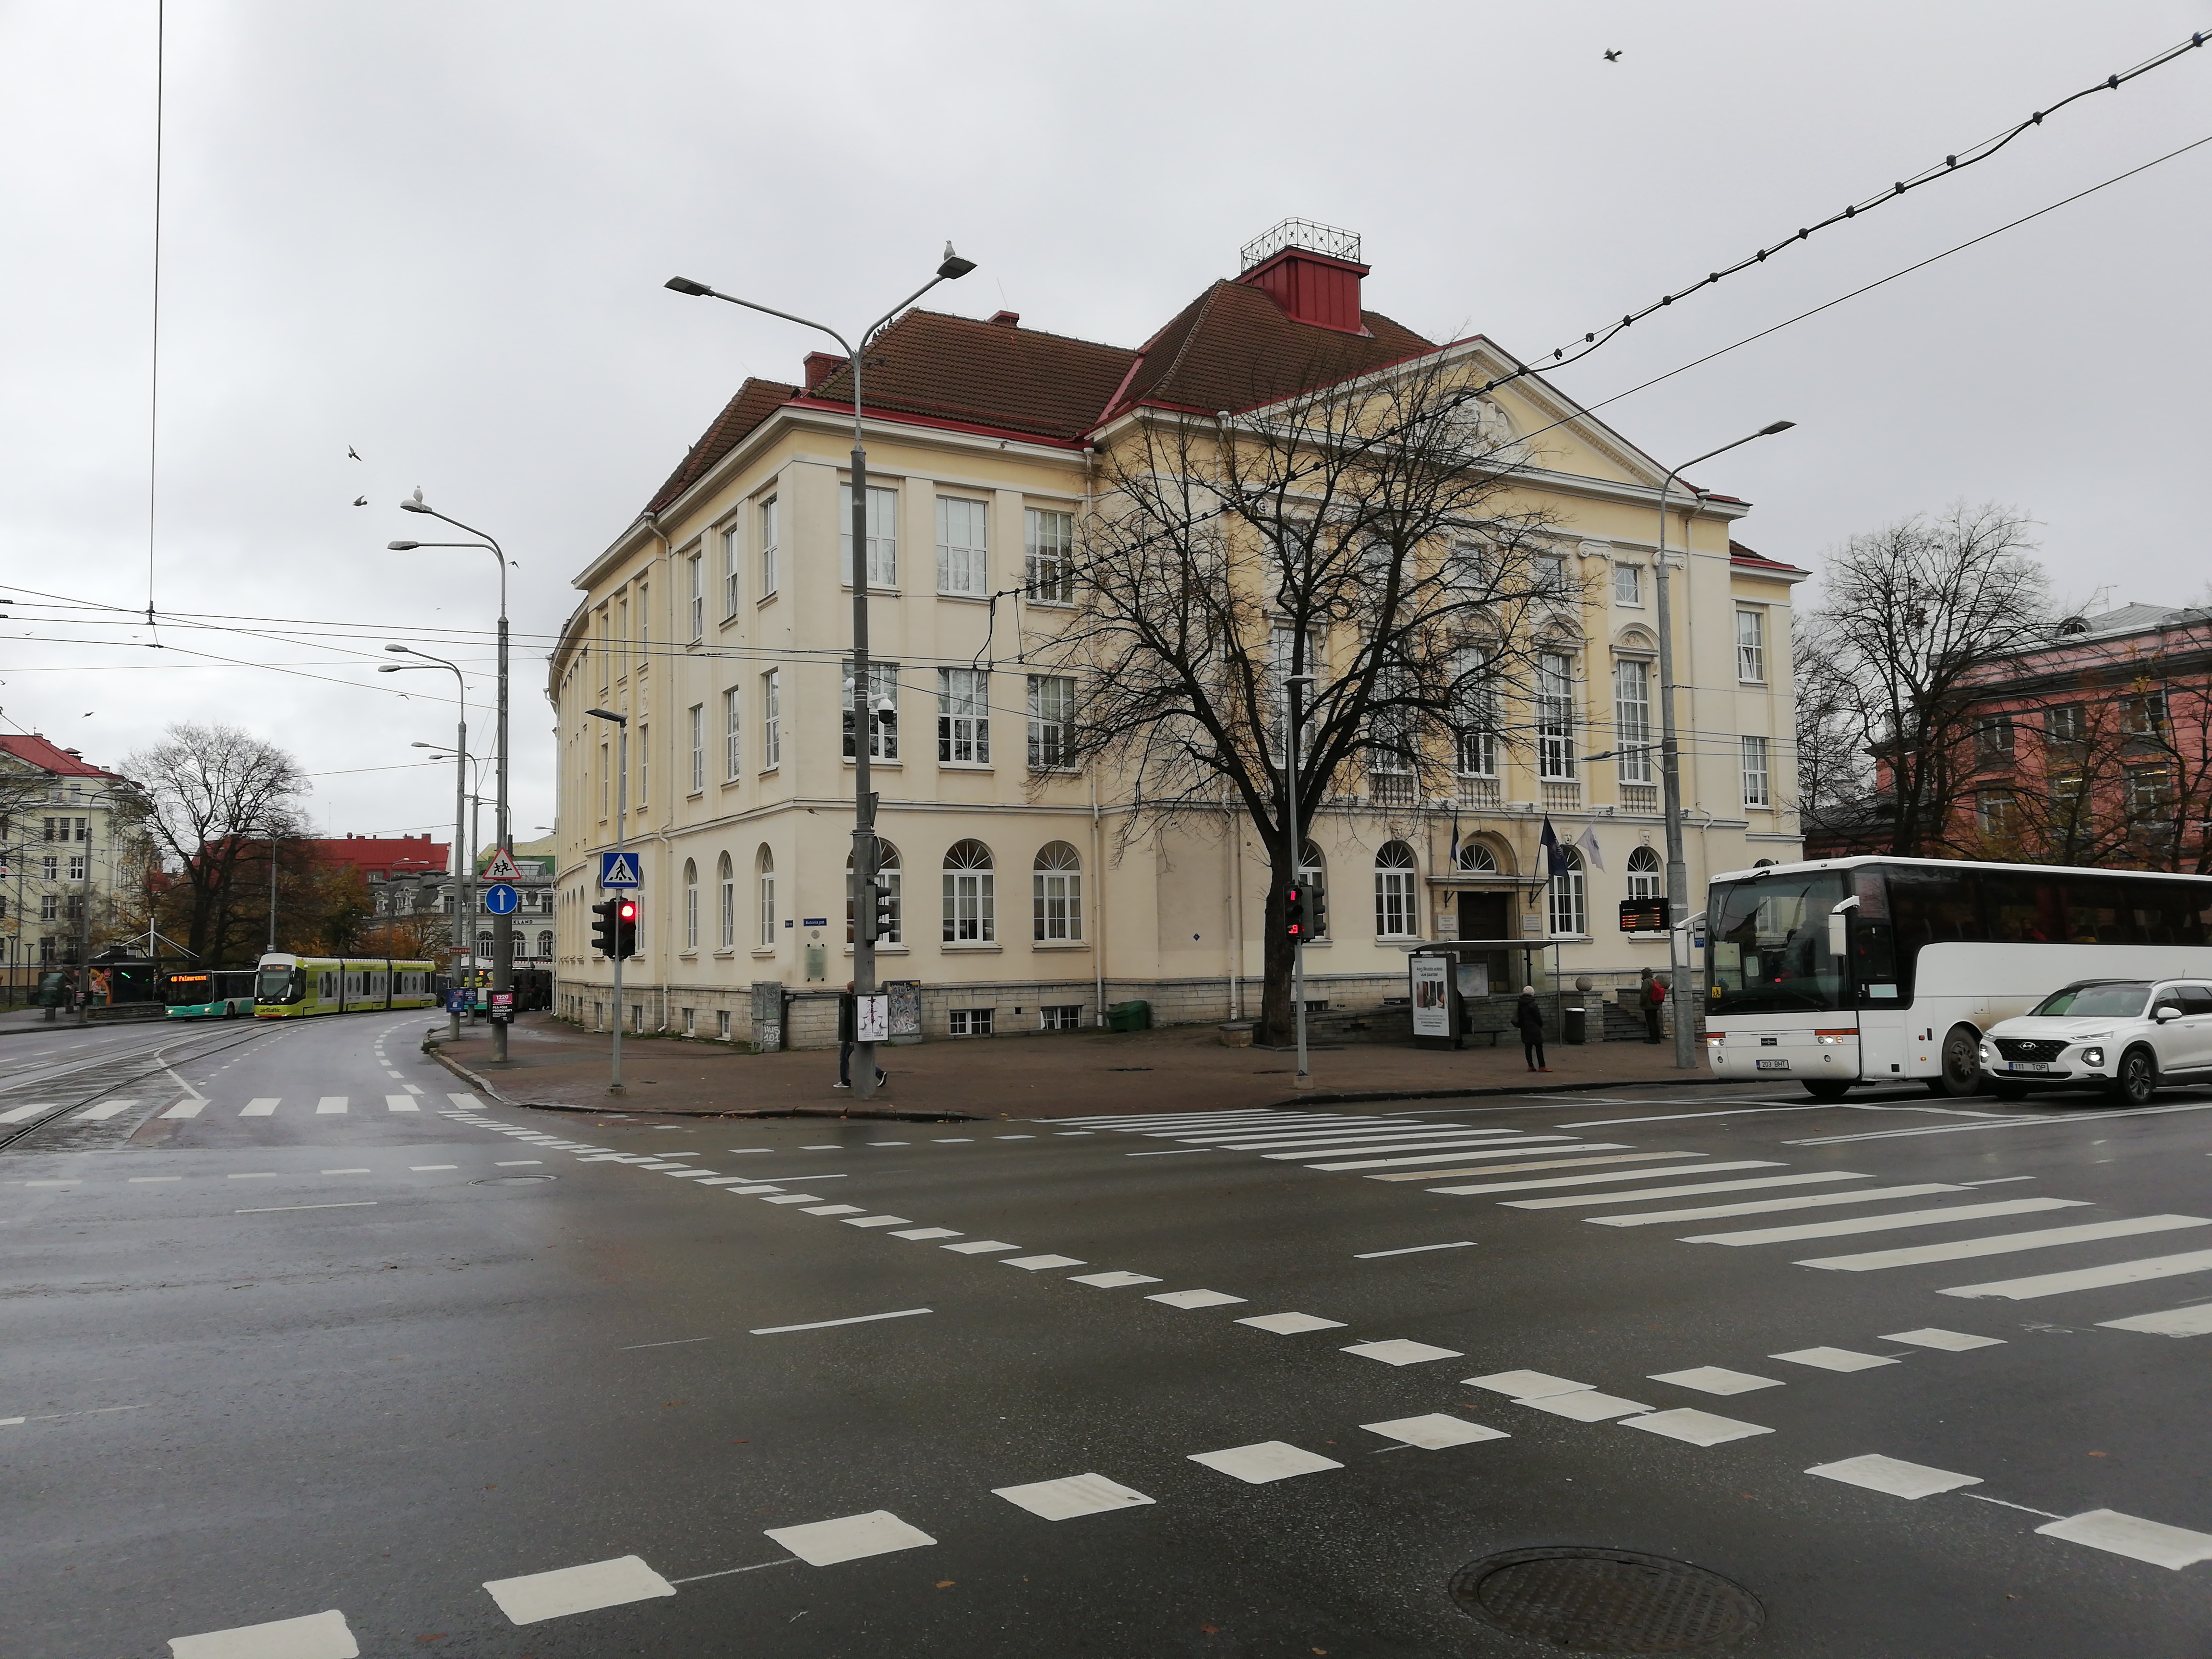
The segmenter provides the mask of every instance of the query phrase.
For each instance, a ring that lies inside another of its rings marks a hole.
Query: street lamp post
[[[1317,676],[1310,672],[1287,676],[1288,730],[1286,738],[1286,778],[1287,831],[1292,848],[1292,885],[1304,890],[1304,840],[1299,819],[1299,744],[1301,723],[1300,696],[1303,688],[1317,684]],[[1306,921],[1293,941],[1293,993],[1297,1056],[1295,1078],[1297,1087],[1307,1086],[1309,1072],[1304,950],[1312,916],[1312,898],[1305,896]]]
[[[1677,1069],[1695,1069],[1695,1007],[1690,998],[1688,947],[1688,894],[1674,693],[1675,683],[1667,553],[1667,504],[1672,484],[1680,472],[1742,445],[1790,429],[1796,423],[1784,419],[1680,465],[1665,475],[1658,501],[1658,551],[1655,561],[1662,723],[1662,779],[1667,853],[1666,879],[1669,915],[1670,1000],[1674,1018],[1674,1063]],[[1689,529],[1686,521],[1686,573]]]
[[[449,941],[449,960],[456,979],[459,977],[460,933],[465,917],[473,925],[473,910],[469,902],[473,876],[473,849],[463,844],[466,793],[467,735],[465,715],[465,680],[457,665],[400,644],[387,644],[386,651],[423,658],[422,662],[382,665],[378,672],[390,673],[413,668],[441,666],[455,673],[459,709],[455,750],[456,772],[456,818],[452,872],[455,908]],[[450,1039],[458,1042],[460,1036],[460,1014],[457,1005],[450,1008]],[[467,855],[467,877],[462,875],[464,854]]]
[[[856,800],[851,885],[854,926],[854,994],[859,997],[876,994],[876,910],[873,890],[878,851],[874,830],[876,804],[872,785],[871,750],[875,719],[869,645],[866,453],[863,430],[862,370],[864,353],[882,329],[941,281],[961,278],[975,268],[975,262],[958,257],[948,240],[943,260],[931,280],[860,332],[855,343],[825,325],[716,290],[685,277],[672,277],[664,286],[692,297],[712,297],[798,324],[829,336],[844,348],[852,382],[853,441],[850,465],[854,611],[853,716]],[[878,1069],[874,1043],[859,1042],[855,1093],[865,1100],[874,1094]]]
[[[436,511],[423,501],[419,486],[411,499],[400,501],[401,509],[432,517],[481,538],[479,542],[451,544],[395,541],[387,544],[392,550],[411,550],[419,547],[481,546],[493,552],[500,574],[500,607],[497,628],[495,839],[500,850],[512,859],[512,844],[509,819],[509,629],[507,584],[508,561],[500,545],[488,533]],[[511,916],[502,914],[494,917],[494,970],[492,1009],[500,1010],[502,993],[509,997],[505,1006],[511,1016],[513,935]],[[493,1018],[493,1060],[502,1061],[507,1058],[507,1027],[505,1019]]]
[[[611,1094],[623,1094],[622,1047],[623,1022],[622,931],[618,921],[612,930],[614,945],[611,994],[613,1016],[611,1051]],[[617,790],[615,846],[617,865],[624,850],[627,784],[627,729],[629,717],[623,714],[595,708],[586,711],[590,716],[615,723],[618,729],[617,777],[620,784]]]

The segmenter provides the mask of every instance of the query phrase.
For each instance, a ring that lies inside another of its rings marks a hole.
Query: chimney
[[[847,359],[836,354],[818,351],[807,353],[805,361],[805,387],[810,393],[834,373],[846,365]]]
[[[1299,219],[1285,219],[1243,247],[1239,283],[1266,293],[1292,321],[1354,335],[1365,335],[1361,303],[1361,280],[1370,268],[1360,262],[1361,240],[1358,234]]]
[[[1011,327],[1018,326],[1020,321],[1020,313],[1002,309],[993,314],[988,320],[990,325]]]

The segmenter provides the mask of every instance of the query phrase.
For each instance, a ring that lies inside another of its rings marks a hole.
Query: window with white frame
[[[689,604],[690,639],[695,643],[703,640],[705,608],[705,573],[702,554],[695,552],[688,559],[688,571],[690,586]]]
[[[538,956],[541,958],[550,958],[554,953],[555,946],[554,934],[549,931],[540,931],[537,937]]]
[[[1769,763],[1769,739],[1763,736],[1744,736],[1740,738],[1741,747],[1744,805],[1747,807],[1771,807],[1772,804]]]
[[[734,522],[723,528],[720,533],[721,556],[722,611],[725,618],[735,617],[739,604],[743,538],[741,525]]]
[[[1561,653],[1543,653],[1539,655],[1534,702],[1539,778],[1549,781],[1571,781],[1577,777],[1573,670],[1573,658]]]
[[[742,745],[741,738],[741,698],[738,688],[730,687],[722,693],[725,745],[726,779],[734,781],[740,776]]]
[[[1651,714],[1651,664],[1641,659],[1620,659],[1613,664],[1615,742],[1619,780],[1624,784],[1649,785],[1653,780],[1650,748]]]
[[[1530,588],[1534,593],[1549,599],[1565,599],[1569,592],[1568,562],[1565,556],[1553,554],[1534,554],[1529,560]]]
[[[1469,840],[1460,844],[1457,858],[1457,867],[1462,874],[1492,875],[1498,873],[1498,866],[1495,853],[1487,846],[1477,841]]]
[[[988,673],[981,670],[939,669],[939,742],[940,763],[985,765],[990,763]]]
[[[1028,763],[1032,769],[1060,769],[1073,763],[1072,724],[1074,717],[1075,681],[1072,677],[1027,676]]]
[[[1073,599],[1073,516],[1072,513],[1036,508],[1025,509],[1025,582],[1027,596],[1032,602],[1046,604],[1071,604]]]
[[[1588,935],[1587,874],[1583,855],[1578,848],[1570,845],[1560,848],[1549,885],[1549,917],[1551,935],[1555,938],[1576,938]]]
[[[736,905],[733,861],[726,850],[720,855],[717,865],[718,905],[718,949],[727,950],[733,949],[736,930]]]
[[[937,497],[938,581],[939,593],[981,598],[988,595],[988,562],[986,543],[986,507],[983,501],[949,496]]]
[[[877,885],[885,896],[884,925],[876,936],[878,945],[902,945],[902,881],[900,857],[895,846],[879,838],[877,842]],[[846,861],[848,895],[846,942],[848,946],[855,942],[856,895],[853,883],[854,860],[848,852]]]
[[[1302,755],[1309,753],[1312,713],[1322,683],[1323,637],[1318,630],[1309,630],[1301,663],[1297,662],[1297,629],[1285,626],[1274,626],[1270,632],[1268,679],[1263,690],[1265,718],[1271,741],[1271,756],[1279,760],[1281,737],[1288,711],[1289,678],[1299,672],[1316,678],[1301,687],[1299,702],[1303,716],[1300,748]]]
[[[637,622],[635,639],[635,672],[643,673],[650,665],[650,605],[649,585],[641,580],[637,587]]]
[[[1615,562],[1613,572],[1613,600],[1616,605],[1626,606],[1641,606],[1643,603],[1643,567],[1636,563]]]
[[[648,769],[650,751],[650,727],[641,723],[637,727],[637,807],[641,813],[649,804]]]
[[[899,664],[871,660],[866,698],[870,758],[883,761],[896,761],[899,758],[897,705]],[[843,665],[842,753],[848,760],[855,758],[856,716],[854,704],[856,691],[854,664],[848,659]]]
[[[699,893],[698,875],[696,860],[687,858],[684,868],[684,951],[696,952],[698,944],[699,920]]]
[[[1080,859],[1073,848],[1062,841],[1048,843],[1036,856],[1033,872],[1033,939],[1037,942],[1078,942],[1082,939]]]
[[[764,599],[778,592],[779,562],[779,500],[772,495],[759,504],[758,512],[760,535],[760,597]]]
[[[690,792],[696,794],[703,790],[705,778],[704,719],[704,704],[692,706],[689,711],[689,726],[690,766]]]
[[[759,848],[757,856],[757,949],[774,949],[777,943],[777,908],[776,876],[772,852],[764,843]]]
[[[866,491],[867,585],[873,589],[896,587],[896,491],[871,487]],[[854,568],[852,540],[852,493],[849,483],[840,486],[840,523],[841,580],[848,587],[853,584]]]
[[[943,877],[942,942],[951,944],[992,943],[995,939],[994,876],[992,854],[983,844],[969,838],[955,843],[946,853]]]
[[[610,797],[611,780],[609,745],[602,742],[599,750],[599,817],[603,823],[610,816]]]
[[[1375,911],[1376,936],[1384,939],[1407,938],[1418,935],[1417,873],[1413,852],[1402,842],[1395,841],[1386,843],[1376,855],[1375,872]]]
[[[780,764],[780,670],[771,670],[762,675],[763,769],[775,769]]]
[[[1763,611],[1740,608],[1736,613],[1737,663],[1739,681],[1747,683],[1765,683],[1766,677],[1764,635],[1765,617]]]
[[[993,1036],[994,1008],[971,1008],[948,1010],[948,1035],[954,1037],[987,1036]]]
[[[1650,847],[1638,847],[1630,853],[1626,865],[1627,896],[1632,899],[1648,899],[1661,896],[1664,877],[1659,854]]]
[[[1316,844],[1309,840],[1304,844],[1301,853],[1301,866],[1296,876],[1299,884],[1310,891],[1326,891],[1326,867],[1322,854]],[[1307,943],[1311,944],[1328,937],[1328,931],[1325,903],[1317,915],[1315,906],[1309,902]]]
[[[1496,777],[1498,764],[1497,700],[1492,678],[1493,665],[1486,653],[1471,649],[1460,652],[1455,664],[1455,701],[1460,712],[1456,720],[1455,769],[1460,775],[1486,778]]]

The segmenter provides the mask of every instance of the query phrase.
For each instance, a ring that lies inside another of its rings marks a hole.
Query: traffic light
[[[1294,943],[1302,942],[1307,936],[1306,896],[1309,890],[1299,885],[1288,890],[1285,896],[1285,937]]]
[[[1306,936],[1310,940],[1325,937],[1327,933],[1327,897],[1325,887],[1316,885],[1307,888],[1305,895],[1308,912],[1308,931]]]
[[[636,920],[639,908],[635,900],[624,898],[615,902],[617,955],[624,959],[634,957],[638,954],[635,946]]]
[[[594,947],[599,956],[611,957],[615,955],[615,944],[617,924],[617,915],[621,901],[608,900],[592,906],[593,916],[592,935]]]
[[[881,940],[893,937],[897,933],[896,921],[896,896],[891,878],[887,872],[878,872],[873,880],[873,930],[871,937],[872,940]]]

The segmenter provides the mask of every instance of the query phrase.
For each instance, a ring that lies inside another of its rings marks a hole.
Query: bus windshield
[[[165,1001],[170,1006],[195,1006],[212,1000],[217,994],[210,974],[169,975],[164,983]]]
[[[2031,1011],[2032,1018],[2141,1018],[2151,988],[2148,981],[2106,981],[2078,982],[2056,992]]]
[[[1829,950],[1828,917],[1846,894],[1841,872],[1821,871],[1718,884],[1711,890],[1707,911],[1711,1013],[1764,1013],[1834,1010],[1847,1006],[1842,965]]]

